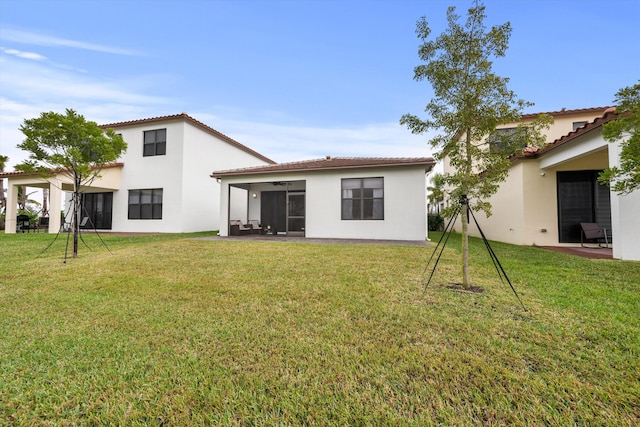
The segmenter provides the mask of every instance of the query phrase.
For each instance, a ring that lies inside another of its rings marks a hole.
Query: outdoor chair
[[[247,235],[252,233],[252,229],[251,225],[241,223],[243,222],[239,220],[230,220],[230,235],[236,236]]]
[[[26,229],[28,233],[30,229],[30,217],[27,215],[22,214],[17,216],[17,232],[21,232],[24,233]]]
[[[43,229],[48,230],[49,224],[49,217],[40,217],[38,223],[36,227],[37,231],[39,232],[40,229]]]
[[[258,220],[249,220],[248,223],[251,227],[251,234],[262,234],[262,228],[260,225]]]
[[[609,248],[609,238],[607,234],[607,230],[601,227],[596,223],[580,223],[581,227],[581,246],[585,248],[585,240],[595,241],[591,243],[597,243],[599,247]],[[605,246],[602,246],[602,239],[605,243]]]

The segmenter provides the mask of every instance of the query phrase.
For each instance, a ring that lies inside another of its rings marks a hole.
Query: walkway
[[[570,247],[548,246],[540,246],[540,248],[562,253],[593,259],[613,259],[612,250],[611,248],[602,248],[580,247]]]

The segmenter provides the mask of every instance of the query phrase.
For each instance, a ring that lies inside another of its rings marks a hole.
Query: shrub
[[[429,213],[428,216],[428,230],[431,231],[443,231],[444,221],[443,217],[439,214]]]

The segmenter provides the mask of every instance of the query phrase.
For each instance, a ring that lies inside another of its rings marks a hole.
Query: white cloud
[[[6,54],[13,55],[20,58],[39,61],[46,60],[46,57],[37,53],[31,52],[27,52],[14,49],[7,49],[3,47],[0,47],[0,51]]]
[[[205,113],[199,114],[193,113],[193,117],[268,157],[278,162],[297,161],[324,157],[328,155],[338,157],[430,157],[432,154],[427,142],[430,135],[414,135],[397,123],[378,123],[336,128],[293,126],[284,124],[264,123],[246,120],[232,120],[216,115]]]
[[[144,90],[153,87],[158,79],[152,76],[106,81],[49,66],[46,62],[22,61],[11,56],[1,56],[0,61],[0,123],[0,153],[9,156],[7,170],[12,170],[14,165],[26,159],[26,154],[15,147],[25,138],[18,129],[25,119],[39,116],[41,112],[50,111],[64,112],[65,108],[72,108],[90,120],[100,123],[106,123],[145,117],[150,113],[150,107],[164,110],[171,104],[169,99],[145,94]]]
[[[93,100],[97,102],[142,103],[150,103],[167,102],[167,100],[154,96],[143,95],[133,90],[132,86],[138,85],[141,80],[123,81],[99,81],[88,76],[78,76],[77,74],[51,68],[38,63],[29,63],[14,61],[9,58],[1,57],[0,62],[3,71],[0,75],[0,83],[3,95],[15,96],[17,98],[45,101],[49,99],[54,100]]]
[[[141,54],[133,50],[103,45],[58,37],[42,34],[35,32],[21,30],[17,29],[5,28],[0,35],[1,39],[4,40],[19,43],[34,45],[54,47],[64,47],[101,52],[120,55],[136,56]]]
[[[93,77],[90,73],[79,74],[75,70],[63,69],[47,61],[23,61],[18,54],[4,51],[7,55],[0,57],[0,127],[0,153],[10,156],[8,170],[26,158],[26,154],[15,147],[24,139],[19,129],[24,119],[36,117],[43,111],[64,112],[65,108],[73,108],[88,119],[103,124],[179,113],[175,105],[181,105],[180,100],[147,94],[159,92],[168,77],[143,75],[107,81]],[[219,105],[202,112],[188,111],[193,117],[270,158],[278,162],[297,161],[327,156],[382,157],[419,157],[432,156],[427,141],[431,135],[414,135],[396,122],[360,124],[337,127],[327,127],[299,124],[299,119],[281,111],[251,111]]]

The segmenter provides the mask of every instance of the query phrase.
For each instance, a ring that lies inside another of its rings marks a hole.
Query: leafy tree
[[[6,203],[6,197],[4,191],[4,187],[3,178],[0,177],[0,213],[3,213],[5,209]],[[0,173],[3,173],[7,163],[9,159],[8,156],[2,155],[0,155]]]
[[[487,200],[507,177],[510,165],[509,156],[521,151],[528,146],[539,146],[546,142],[540,132],[552,121],[549,116],[541,116],[529,123],[522,123],[508,135],[495,132],[498,125],[519,122],[523,108],[533,105],[517,98],[515,93],[507,88],[508,79],[497,76],[492,70],[492,59],[505,56],[511,31],[510,23],[492,27],[488,32],[483,22],[485,18],[485,7],[476,1],[475,6],[469,9],[466,24],[458,24],[459,17],[455,12],[455,7],[449,7],[447,13],[448,29],[434,39],[429,39],[431,31],[425,17],[418,20],[416,28],[417,37],[422,41],[417,54],[424,63],[414,68],[414,79],[420,81],[427,79],[433,88],[434,96],[425,108],[429,118],[423,119],[411,114],[404,114],[399,122],[407,127],[415,134],[421,134],[431,129],[440,131],[428,142],[436,151],[436,159],[448,158],[453,171],[443,174],[445,193],[453,200],[462,200],[463,195],[468,197],[469,203],[473,208],[482,210],[488,215],[492,214]],[[465,287],[469,288],[467,209],[461,209],[463,239],[462,282]],[[490,150],[488,140],[491,135],[493,143]]]
[[[25,120],[20,129],[27,138],[17,147],[29,152],[28,160],[16,166],[17,170],[50,176],[54,173],[63,173],[74,182],[72,227],[73,231],[73,258],[77,257],[78,248],[79,216],[81,210],[79,193],[82,187],[90,185],[100,174],[101,169],[107,164],[116,161],[121,154],[126,151],[127,146],[123,139],[111,129],[103,130],[94,122],[88,121],[71,109],[67,109],[65,114],[44,111],[39,117]]]
[[[5,226],[5,217],[6,199],[4,185],[2,176],[0,177],[0,230],[4,230]],[[9,159],[8,156],[0,155],[0,173],[3,173],[7,163]]]
[[[443,174],[437,173],[432,176],[431,181],[432,185],[428,186],[427,189],[429,193],[428,198],[429,204],[438,208],[436,213],[440,214],[439,209],[438,203],[444,199],[444,186],[445,184]]]
[[[34,191],[27,193],[27,186],[19,186],[18,189],[17,200],[18,198],[18,210],[26,210],[32,207],[28,205],[35,205],[39,206],[41,204],[37,201],[29,198],[31,195],[37,193]]]
[[[611,143],[621,139],[628,138],[621,142],[620,161],[620,166],[607,168],[600,174],[598,181],[610,185],[612,190],[620,194],[627,194],[640,188],[640,83],[619,90],[614,101],[617,106],[618,118],[603,125],[603,137]]]

